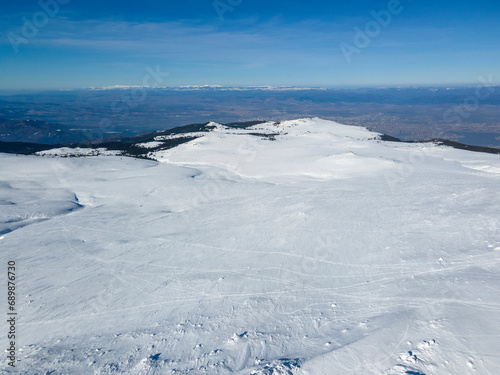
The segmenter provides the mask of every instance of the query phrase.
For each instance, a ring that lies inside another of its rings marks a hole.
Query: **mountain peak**
[[[158,161],[188,166],[199,165],[210,165],[244,177],[274,179],[281,179],[289,176],[321,179],[342,178],[389,168],[394,165],[394,161],[383,158],[383,149],[380,144],[380,135],[360,127],[342,125],[335,122],[312,118],[301,119],[279,122],[266,122],[249,126],[245,128],[236,128],[212,122],[206,125],[212,129],[203,133],[189,133],[195,138],[174,148],[152,151],[147,156]],[[154,141],[160,141],[162,137],[157,137]]]

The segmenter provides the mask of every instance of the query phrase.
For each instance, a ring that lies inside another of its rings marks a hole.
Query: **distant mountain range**
[[[199,90],[212,91],[218,90],[221,91],[252,91],[256,90],[269,91],[298,91],[321,90],[327,90],[327,88],[317,87],[308,87],[286,86],[237,86],[233,87],[229,86],[213,85],[191,85],[172,87],[160,87],[138,86],[115,85],[113,86],[107,86],[99,88],[89,88],[86,90],[125,90],[142,88],[150,90],[159,90],[188,91],[201,91]]]

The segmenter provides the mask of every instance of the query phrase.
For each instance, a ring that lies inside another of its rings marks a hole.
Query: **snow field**
[[[161,163],[114,156],[86,158],[45,158],[29,156],[0,155],[2,220],[2,262],[15,259],[19,266],[19,373],[142,374],[494,374],[499,365],[496,349],[500,332],[499,300],[500,218],[499,175],[500,157],[428,145],[381,142],[374,133],[317,119],[258,125],[247,131],[226,131],[223,127],[178,147],[153,154]],[[247,133],[277,133],[275,140]]]

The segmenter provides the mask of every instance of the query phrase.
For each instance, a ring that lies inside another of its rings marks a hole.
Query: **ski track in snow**
[[[500,174],[500,157],[439,146],[382,142],[374,132],[316,119],[260,124],[246,130],[230,130],[216,123],[214,131],[175,148],[152,154],[160,163],[114,156],[63,159],[29,156],[0,155],[1,259],[17,261],[20,284],[18,292],[19,362],[15,373],[24,374],[388,374],[494,374],[500,365],[495,349],[500,339],[500,251]],[[248,133],[273,134],[273,140]]]

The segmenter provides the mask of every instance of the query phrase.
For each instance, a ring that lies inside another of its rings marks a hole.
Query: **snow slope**
[[[363,142],[377,137],[375,134],[363,128],[358,128],[337,124],[332,129],[332,122],[318,119],[313,120],[303,119],[278,123],[268,123],[256,125],[243,130],[226,128],[221,125],[203,137],[171,149],[155,152],[151,156],[157,160],[178,165],[207,165],[219,167],[243,177],[276,180],[288,177],[310,177],[318,179],[343,178],[384,170],[394,166],[394,161],[384,159],[379,155],[373,155],[373,143]]]
[[[316,119],[302,119],[277,124],[267,123],[244,129],[228,129],[220,124],[211,132],[175,148],[151,153],[158,162],[114,156],[76,158],[0,155],[0,241],[2,264],[14,259],[18,265],[18,365],[14,372],[2,367],[2,371],[23,374],[395,374],[496,374],[500,365],[497,349],[500,339],[500,195],[500,156],[464,151],[436,145],[385,142],[368,130]]]

